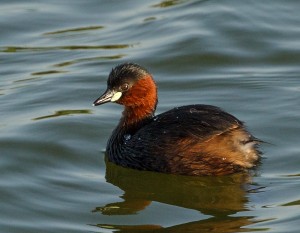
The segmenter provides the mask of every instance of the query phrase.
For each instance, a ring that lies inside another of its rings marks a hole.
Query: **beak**
[[[115,92],[109,89],[107,89],[99,98],[94,101],[93,106],[96,106],[107,103],[108,102],[110,102],[115,94]]]

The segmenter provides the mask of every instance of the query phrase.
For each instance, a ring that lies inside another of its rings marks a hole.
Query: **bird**
[[[127,168],[180,175],[199,176],[210,176],[229,175],[234,173],[247,172],[256,167],[261,157],[258,148],[261,141],[249,133],[242,121],[218,107],[204,104],[195,104],[176,107],[163,113],[155,115],[158,100],[157,93],[157,86],[151,73],[145,68],[135,63],[124,63],[118,65],[111,70],[107,80],[107,88],[101,96],[94,101],[93,105],[96,106],[111,102],[125,106],[122,116],[117,126],[112,133],[106,147],[106,154],[108,161]]]

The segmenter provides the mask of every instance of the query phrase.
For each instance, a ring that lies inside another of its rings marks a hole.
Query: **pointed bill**
[[[116,92],[112,90],[109,90],[109,89],[105,91],[99,98],[94,101],[93,105],[96,106],[110,102],[114,102],[120,99],[122,95],[122,92]]]

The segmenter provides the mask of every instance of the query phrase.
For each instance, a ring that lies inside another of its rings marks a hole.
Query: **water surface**
[[[83,1],[24,1],[1,1],[0,12],[1,39],[0,44],[0,174],[0,232],[230,232],[299,232],[300,174],[299,118],[300,114],[300,22],[298,1],[200,1],[184,0],[162,1],[157,0],[141,1],[133,0],[119,1],[97,0]],[[253,176],[236,175],[224,177],[187,177],[136,171],[119,167],[105,162],[104,153],[107,140],[121,115],[122,106],[109,104],[95,108],[91,104],[105,89],[107,75],[114,65],[129,61],[136,62],[148,68],[153,74],[158,84],[159,98],[158,113],[182,105],[201,103],[217,105],[243,120],[254,135],[269,143],[262,145],[263,157],[262,163]]]

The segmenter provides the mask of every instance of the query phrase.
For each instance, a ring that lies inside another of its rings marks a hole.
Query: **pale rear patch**
[[[241,158],[235,160],[235,163],[243,167],[250,168],[254,166],[256,161],[259,159],[258,150],[257,152],[256,146],[259,142],[255,141],[249,133],[243,129],[239,128],[230,132],[232,143],[233,141],[233,148],[241,155],[236,158]]]
[[[187,159],[187,166],[191,167],[195,170],[198,169],[201,174],[205,174],[205,169],[212,174],[219,175],[230,174],[235,172],[231,166],[239,166],[241,170],[254,167],[259,158],[259,152],[256,147],[258,143],[257,141],[253,140],[251,136],[243,127],[236,126],[224,132],[213,136],[208,140],[196,143],[197,138],[186,138],[181,140],[177,145],[175,150],[178,148],[184,148],[186,151],[177,150],[177,154],[187,152],[192,156],[189,159],[193,157],[194,162],[192,163]],[[181,158],[183,162],[184,158]]]

